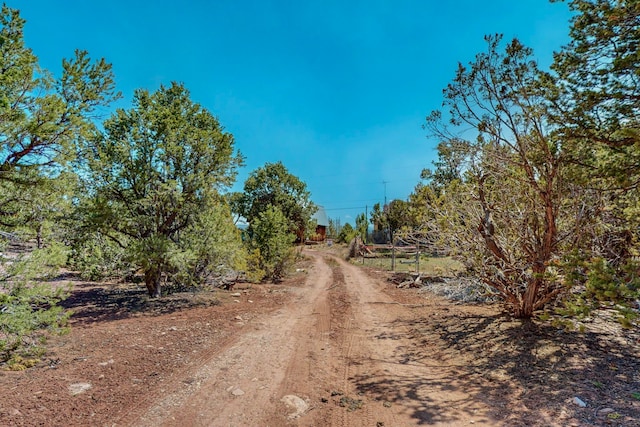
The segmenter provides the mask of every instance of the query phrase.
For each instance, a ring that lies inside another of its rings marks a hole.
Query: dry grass
[[[459,262],[449,257],[430,257],[425,255],[421,255],[418,268],[420,273],[425,275],[451,277],[464,270],[464,266]],[[390,256],[381,257],[365,258],[360,257],[352,260],[353,263],[383,270],[392,271],[392,260]],[[415,257],[403,257],[405,258],[396,257],[394,271],[399,272],[416,272],[416,268]]]

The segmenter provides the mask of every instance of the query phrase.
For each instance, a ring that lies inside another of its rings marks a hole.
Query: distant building
[[[316,228],[315,235],[309,240],[318,241],[323,241],[326,239],[326,235],[329,224],[328,218],[324,209],[323,206],[316,206],[319,208],[316,212],[312,217],[316,222]]]

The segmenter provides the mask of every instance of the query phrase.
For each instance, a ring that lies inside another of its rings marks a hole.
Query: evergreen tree
[[[289,172],[281,162],[268,163],[252,172],[244,184],[243,192],[230,195],[232,211],[244,217],[249,222],[249,229],[251,233],[253,220],[258,217],[270,207],[277,207],[290,223],[290,231],[296,235],[299,241],[304,241],[305,233],[316,230],[311,221],[317,208],[310,199],[310,193],[307,189],[306,184],[297,177]]]
[[[104,133],[98,136],[87,151],[93,153],[88,160],[87,186],[91,199],[90,209],[85,219],[89,229],[94,228],[125,249],[131,261],[144,272],[146,286],[150,296],[157,297],[161,295],[161,280],[173,274],[191,252],[189,238],[197,240],[202,238],[191,230],[198,224],[205,224],[209,215],[213,215],[213,220],[224,211],[210,208],[213,202],[223,203],[218,191],[234,182],[237,167],[242,163],[242,157],[234,152],[234,136],[225,132],[215,117],[200,105],[191,101],[188,90],[181,84],[174,83],[168,87],[162,86],[154,94],[142,89],[135,92],[133,108],[126,110],[120,109],[104,123]],[[227,226],[233,226],[230,219]]]

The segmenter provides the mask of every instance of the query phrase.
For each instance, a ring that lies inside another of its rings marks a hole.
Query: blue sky
[[[458,62],[467,63],[485,48],[484,34],[503,33],[507,40],[517,36],[523,43],[533,48],[541,66],[549,66],[553,52],[568,42],[569,12],[566,3],[551,4],[544,0],[422,1],[389,0],[267,1],[171,1],[111,0],[107,2],[80,0],[17,0],[6,2],[26,19],[25,40],[41,60],[41,65],[58,75],[62,58],[71,57],[75,48],[88,50],[93,58],[103,57],[113,64],[117,85],[125,97],[117,104],[128,109],[135,88],[154,90],[173,81],[183,82],[191,92],[192,99],[211,111],[234,137],[247,162],[234,189],[239,191],[249,173],[267,162],[282,161],[289,171],[307,183],[314,202],[324,206],[329,217],[353,223],[356,215],[387,199],[406,199],[419,181],[420,171],[435,161],[437,141],[428,139],[421,127],[427,114],[442,104],[442,90],[453,78]]]

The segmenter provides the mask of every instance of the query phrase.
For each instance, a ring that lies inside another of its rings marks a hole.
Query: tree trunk
[[[145,284],[147,288],[149,296],[152,298],[157,298],[161,297],[161,274],[160,270],[152,269],[145,271]]]
[[[36,234],[37,247],[38,249],[42,249],[43,247],[43,240],[42,235],[43,227],[42,222],[40,222],[37,227],[37,236]]]
[[[537,292],[537,280],[532,283],[530,283],[525,292],[519,306],[514,313],[516,318],[524,319],[528,319],[533,317],[535,305],[535,300]]]

